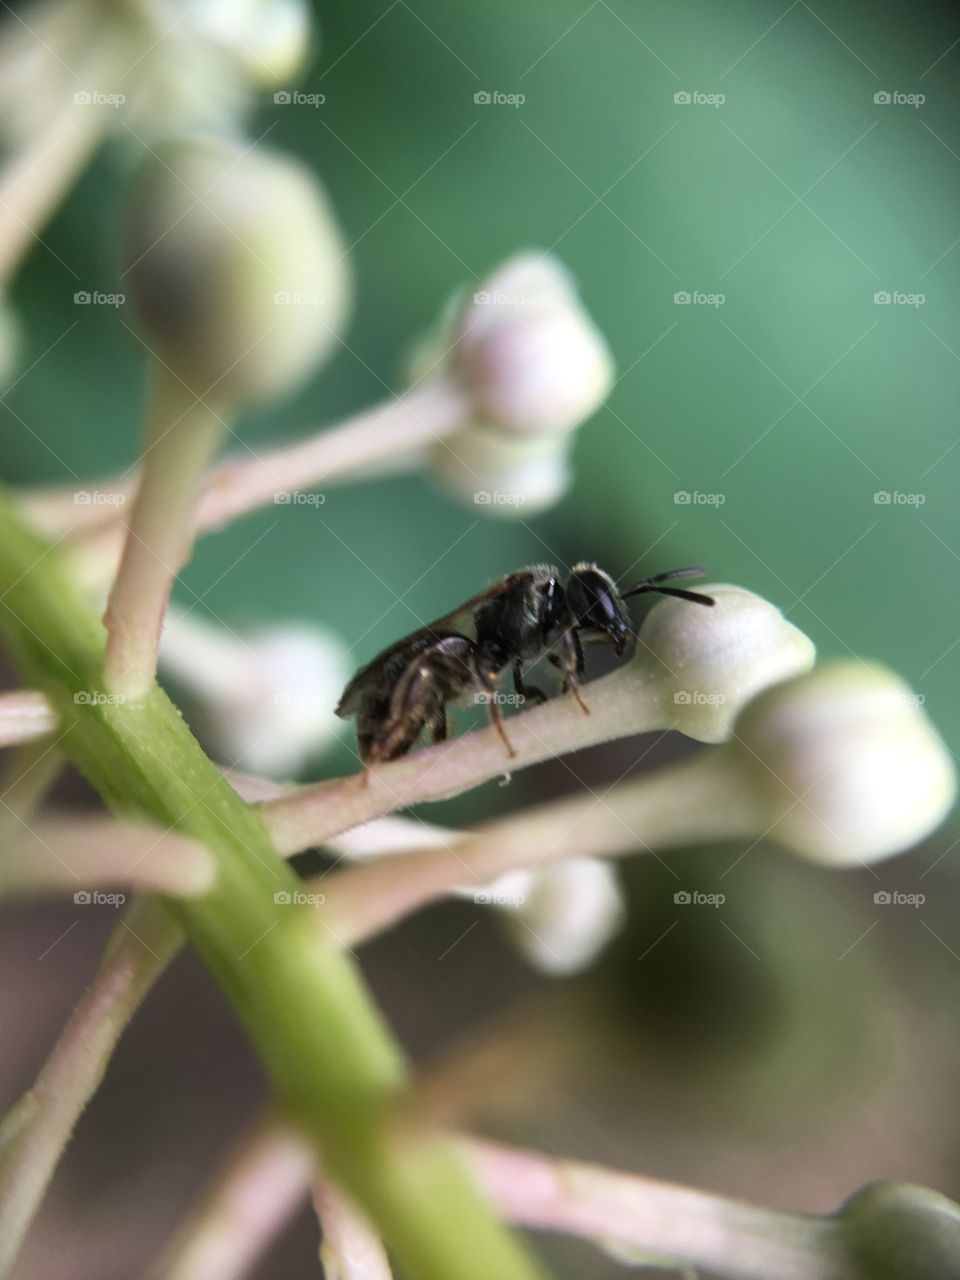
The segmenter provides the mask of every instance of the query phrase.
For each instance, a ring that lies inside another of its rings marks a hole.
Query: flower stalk
[[[539,1273],[520,1246],[492,1219],[447,1140],[415,1122],[410,1110],[407,1066],[365,994],[356,970],[341,949],[318,937],[302,909],[280,904],[298,887],[295,875],[277,856],[257,814],[236,795],[198,747],[172,704],[156,686],[137,704],[103,701],[78,706],[75,693],[95,687],[102,660],[103,634],[53,555],[23,527],[5,498],[0,498],[0,589],[9,607],[0,613],[0,633],[24,678],[44,691],[70,728],[62,747],[118,814],[149,819],[204,844],[216,860],[214,887],[196,899],[163,900],[222,986],[258,1051],[283,1116],[323,1155],[325,1165],[375,1224],[401,1265],[422,1280],[485,1280],[494,1273],[504,1280],[530,1280]]]

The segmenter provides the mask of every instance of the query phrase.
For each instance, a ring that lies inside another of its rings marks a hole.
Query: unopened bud
[[[341,726],[332,709],[350,670],[344,647],[333,635],[319,628],[303,626],[278,627],[241,637],[185,615],[174,615],[164,633],[160,650],[161,668],[197,696],[213,751],[224,763],[261,776],[286,779],[296,776],[312,757],[332,743]]]
[[[573,478],[569,460],[570,439],[567,435],[518,437],[484,427],[472,427],[433,447],[432,454],[434,471],[441,483],[457,496],[476,505],[479,514],[505,518],[527,518],[553,505],[566,493]]]
[[[734,750],[739,750],[741,767],[750,773],[761,811],[761,820],[770,824],[774,838],[810,859],[842,865],[867,863],[901,852],[924,838],[938,826],[955,802],[956,780],[951,756],[910,689],[900,678],[882,666],[851,661],[833,662],[766,691],[746,708],[736,722]]]
[[[658,602],[643,620],[633,666],[647,678],[652,676],[662,690],[665,718],[686,735],[708,742],[720,742],[729,737],[734,719],[744,705],[764,688],[810,669],[815,659],[815,646],[805,634],[786,620],[774,605],[752,592],[736,586],[721,584],[697,588],[716,601],[711,609],[669,596]]]
[[[451,362],[473,396],[478,421],[520,433],[567,432],[578,425],[598,409],[613,384],[613,361],[606,343],[579,300],[570,274],[550,255],[523,254],[508,261],[485,280],[454,323]]]
[[[245,145],[209,138],[185,138],[164,144],[147,166],[132,199],[125,241],[126,272],[147,345],[195,395],[234,405],[287,394],[312,371],[333,346],[346,318],[350,289],[343,245],[325,196],[310,173],[294,160]]]
[[[588,858],[574,858],[525,875],[524,902],[513,910],[505,909],[504,916],[517,947],[541,971],[558,977],[585,969],[622,926],[625,912],[616,869],[611,863]]]
[[[850,1273],[876,1280],[955,1280],[960,1273],[960,1206],[938,1192],[915,1185],[890,1181],[872,1184],[861,1190],[843,1206],[835,1220],[842,1231],[844,1250],[856,1270]]]

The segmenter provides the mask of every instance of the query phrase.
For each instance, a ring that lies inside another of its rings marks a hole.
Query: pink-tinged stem
[[[673,1261],[708,1270],[728,1280],[855,1280],[856,1270],[842,1258],[839,1226],[832,1220],[779,1213],[673,1184],[574,1161],[558,1160],[536,1153],[470,1139],[461,1148],[484,1190],[510,1221],[527,1227],[593,1239],[624,1260]]]

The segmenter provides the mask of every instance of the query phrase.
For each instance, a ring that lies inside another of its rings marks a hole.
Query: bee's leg
[[[437,744],[446,740],[448,736],[448,719],[445,705],[441,704],[434,717],[431,724],[431,739],[433,744]]]
[[[522,667],[520,660],[516,660],[513,664],[513,680],[516,693],[524,700],[529,698],[534,699],[537,705],[547,700],[547,695],[540,689],[534,686],[526,685],[523,678]]]
[[[477,668],[477,678],[482,688],[489,696],[486,701],[486,706],[489,718],[499,735],[508,755],[513,758],[516,754],[507,736],[503,721],[503,717],[499,706],[495,699],[496,687],[495,680]]]
[[[584,701],[580,692],[580,683],[584,673],[584,657],[581,643],[576,632],[572,628],[564,632],[557,644],[554,652],[550,654],[550,661],[562,671],[563,679],[562,689],[564,693],[572,692],[578,704],[585,714],[590,714],[590,709]]]

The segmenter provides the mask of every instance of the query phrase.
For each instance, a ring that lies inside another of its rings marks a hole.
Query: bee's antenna
[[[666,587],[659,585],[667,581],[684,578],[705,576],[705,571],[702,567],[692,566],[661,573],[640,581],[630,589],[621,593],[624,599],[634,595],[651,592],[672,596],[707,606],[712,606],[716,603],[713,598],[704,594],[677,588]]]

